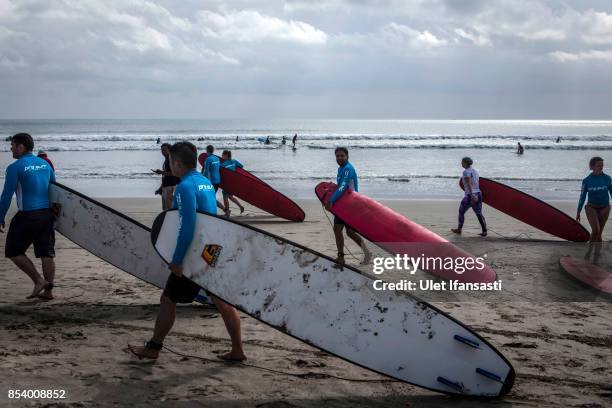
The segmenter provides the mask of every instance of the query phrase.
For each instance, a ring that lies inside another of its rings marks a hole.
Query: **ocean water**
[[[603,156],[609,164],[612,159],[612,121],[427,120],[66,120],[0,120],[0,135],[4,137],[23,131],[33,135],[36,149],[46,150],[56,166],[58,181],[96,197],[151,196],[160,183],[159,177],[152,174],[151,169],[159,168],[163,160],[156,142],[159,137],[162,142],[191,141],[202,151],[207,144],[213,144],[218,150],[231,149],[234,155],[246,168],[290,197],[299,198],[315,198],[313,191],[317,182],[335,179],[337,167],[333,150],[336,146],[347,146],[360,179],[360,191],[377,198],[457,198],[462,194],[458,187],[458,180],[461,173],[460,161],[463,156],[471,156],[482,176],[493,178],[544,199],[576,200],[579,192],[580,181],[588,172],[588,160],[595,155]],[[8,142],[0,143],[0,166],[5,167],[12,162]],[[514,152],[519,141],[525,146],[525,154],[519,157]],[[290,149],[290,138],[298,133],[297,150]],[[272,144],[264,145],[257,139],[269,136]],[[283,135],[288,139],[286,147],[280,143]]]

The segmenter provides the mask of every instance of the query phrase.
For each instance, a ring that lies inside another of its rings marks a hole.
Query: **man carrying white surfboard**
[[[357,174],[353,166],[348,160],[349,156],[347,147],[339,147],[335,149],[336,161],[339,166],[337,174],[337,183],[338,187],[324,207],[330,211],[334,203],[348,190],[358,191],[358,183]],[[364,254],[361,264],[365,265],[369,263],[372,256],[365,243],[365,240],[360,236],[343,221],[338,217],[334,215],[334,232],[338,255],[336,259],[336,263],[345,264],[344,253],[344,241],[343,230],[346,225],[346,234],[356,243],[360,246]]]
[[[458,228],[450,230],[457,234],[461,234],[464,223],[464,215],[471,207],[476,215],[482,229],[482,232],[478,235],[485,237],[487,236],[487,228],[485,219],[482,213],[482,196],[479,185],[479,173],[476,169],[472,168],[473,160],[469,157],[463,157],[461,164],[464,169],[462,176],[465,194],[460,204],[458,219]]]
[[[48,300],[53,299],[52,291],[55,272],[54,251],[55,238],[53,225],[54,218],[49,197],[49,188],[50,182],[55,181],[55,174],[48,162],[32,154],[34,143],[32,137],[26,133],[18,133],[11,138],[11,152],[16,161],[7,167],[4,186],[0,200],[0,232],[3,232],[6,214],[10,206],[13,194],[16,194],[18,211],[12,219],[7,235],[5,249],[5,256],[10,259],[24,272],[31,278],[34,284],[33,292],[26,298],[39,297]],[[39,274],[34,264],[26,254],[27,249],[33,244],[35,256],[41,259],[43,276]]]
[[[213,184],[196,170],[197,156],[196,146],[188,142],[179,142],[169,148],[171,172],[182,180],[176,188],[173,207],[178,209],[180,219],[177,242],[169,268],[171,272],[160,300],[160,308],[155,325],[153,337],[143,346],[128,345],[128,349],[139,358],[145,358],[156,359],[163,346],[163,341],[171,329],[174,323],[177,303],[192,303],[200,291],[200,287],[192,281],[183,276],[182,262],[192,241],[195,231],[197,210],[216,215],[216,193]],[[231,351],[219,357],[228,361],[242,361],[246,359],[242,347],[240,323],[239,315],[236,309],[216,297],[211,295],[213,302],[221,314],[231,339],[232,345]]]

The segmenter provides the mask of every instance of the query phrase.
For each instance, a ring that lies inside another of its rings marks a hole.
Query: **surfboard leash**
[[[187,358],[192,358],[207,362],[221,364],[232,364],[245,366],[272,373],[304,379],[319,379],[332,378],[345,381],[354,382],[375,382],[379,383],[383,382],[394,383],[398,383],[403,382],[398,380],[382,378],[380,379],[368,379],[350,378],[338,376],[332,374],[311,372],[303,373],[296,373],[273,369],[243,362],[228,363],[221,360],[213,359],[196,355],[188,354],[176,351],[164,345],[163,348],[169,352],[176,355]]]
[[[492,229],[488,228],[487,230],[488,232],[492,232],[502,238],[512,241],[519,241],[521,237],[523,237],[528,240],[533,240],[533,238],[527,233],[521,233],[517,235],[512,237],[508,236],[506,236]]]

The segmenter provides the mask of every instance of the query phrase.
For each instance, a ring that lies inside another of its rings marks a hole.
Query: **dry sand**
[[[612,322],[612,302],[579,285],[558,268],[558,257],[566,253],[579,257],[587,250],[584,244],[566,244],[489,208],[484,209],[492,233],[485,239],[476,236],[478,229],[473,214],[468,215],[463,237],[454,237],[448,230],[455,225],[456,201],[386,201],[389,206],[474,253],[487,253],[505,287],[502,293],[478,295],[423,293],[419,295],[482,334],[511,361],[517,372],[516,384],[510,394],[500,401],[481,402],[452,398],[384,378],[321,352],[284,335],[243,314],[242,321],[248,363],[280,373],[250,366],[228,365],[215,361],[215,354],[227,350],[230,344],[219,314],[198,304],[179,307],[176,325],[164,344],[174,351],[192,356],[183,356],[165,351],[156,363],[138,361],[121,351],[127,343],[141,343],[151,337],[160,291],[102,261],[58,235],[57,244],[56,299],[50,302],[26,301],[32,282],[7,259],[0,259],[0,373],[0,403],[7,404],[7,389],[66,389],[66,403],[75,406],[176,406],[339,407],[372,406],[388,407],[561,406],[601,407],[612,406]],[[300,201],[308,220],[299,224],[283,221],[248,208],[246,215],[235,218],[333,256],[336,250],[329,224],[317,200]],[[108,204],[149,225],[160,208],[158,199],[107,199]],[[606,232],[601,264],[612,270],[612,224]],[[54,406],[49,401],[11,402],[17,406]],[[571,214],[575,203],[561,202],[554,204]],[[385,279],[403,278],[400,273],[391,273]],[[350,251],[359,257],[358,249],[349,243]],[[346,261],[357,263],[350,255]]]

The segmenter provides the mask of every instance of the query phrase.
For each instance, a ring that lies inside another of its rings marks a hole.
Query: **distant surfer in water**
[[[267,136],[264,143],[265,145],[269,145],[271,144],[270,139],[270,138],[271,137]]]
[[[162,202],[162,208],[164,211],[172,207],[172,204],[175,187],[180,181],[180,179],[172,174],[169,159],[169,150],[170,144],[164,142],[160,147],[162,155],[165,158],[162,169],[151,170],[155,173],[162,176],[161,194]]]
[[[591,172],[587,177],[583,179],[580,197],[577,210],[576,220],[580,223],[580,216],[583,206],[591,228],[590,242],[602,242],[602,234],[610,214],[610,196],[612,196],[612,178],[603,172],[604,166],[604,160],[600,157],[594,157],[588,162]],[[584,206],[586,200],[586,206]]]
[[[231,171],[236,171],[236,168],[243,168],[243,165],[239,161],[232,159],[232,153],[228,150],[224,150],[222,154],[222,161],[221,166]],[[229,204],[229,200],[235,203],[240,209],[240,214],[244,213],[244,208],[238,200],[232,195],[228,193],[224,190],[222,190],[222,194],[224,202],[226,216],[229,217],[231,213]]]
[[[348,149],[344,147],[339,147],[335,149],[336,162],[339,166],[337,174],[337,183],[338,187],[325,206],[328,211],[331,210],[335,202],[348,190],[358,191],[358,181],[356,172],[353,166],[348,160],[349,156]],[[364,254],[361,264],[365,265],[369,263],[372,256],[365,243],[365,240],[360,236],[343,221],[338,217],[334,215],[334,234],[338,252],[336,260],[337,263],[344,264],[345,262],[343,229],[346,225],[346,233],[356,244],[360,246]]]
[[[202,168],[202,175],[210,180],[214,187],[215,192],[217,192],[219,188],[221,182],[220,169],[220,160],[218,156],[214,155],[214,148],[211,144],[206,147],[207,157]],[[217,200],[217,206],[225,212],[225,207]]]
[[[42,159],[33,155],[34,141],[28,133],[19,133],[11,137],[11,147],[12,157],[18,159],[7,167],[3,191],[0,200],[0,232],[4,231],[6,214],[11,204],[13,194],[17,194],[17,201],[18,211],[11,221],[6,239],[5,250],[5,256],[30,277],[34,284],[32,292],[27,298],[39,297],[48,300],[53,299],[52,292],[55,272],[54,251],[55,238],[54,229],[54,216],[49,198],[49,190],[50,182],[55,182],[55,174],[49,163]],[[39,274],[34,264],[26,254],[27,249],[33,244],[35,257],[41,259],[43,276]]]
[[[458,226],[456,229],[452,229],[451,231],[457,234],[461,234],[464,223],[464,215],[471,207],[476,215],[482,229],[482,231],[479,235],[483,237],[487,237],[487,228],[485,219],[482,213],[482,195],[479,186],[479,174],[477,170],[472,168],[473,160],[468,157],[463,157],[461,164],[464,169],[462,175],[462,179],[465,193],[459,207]]]
[[[524,148],[520,142],[518,142],[517,149],[516,153],[519,155],[525,154],[524,153]]]
[[[293,149],[296,149],[297,136],[297,132],[293,137],[292,139]]]
[[[173,326],[176,314],[176,303],[192,303],[200,291],[200,287],[190,280],[183,276],[183,270],[182,263],[194,236],[197,210],[209,213],[216,214],[216,196],[214,187],[210,181],[196,171],[197,150],[195,146],[188,142],[179,142],[170,147],[170,164],[173,173],[182,179],[177,187],[174,199],[174,207],[178,209],[180,222],[176,247],[169,268],[171,272],[160,300],[160,310],[156,320],[153,337],[143,346],[128,345],[128,349],[139,358],[145,358],[156,359],[163,346],[163,341]],[[242,346],[240,323],[240,318],[236,309],[213,295],[209,295],[220,313],[231,339],[232,348],[229,353],[219,356],[222,360],[233,361],[242,361],[246,359]]]
[[[281,140],[282,145],[286,145],[286,136],[283,135],[282,138],[282,142]]]

